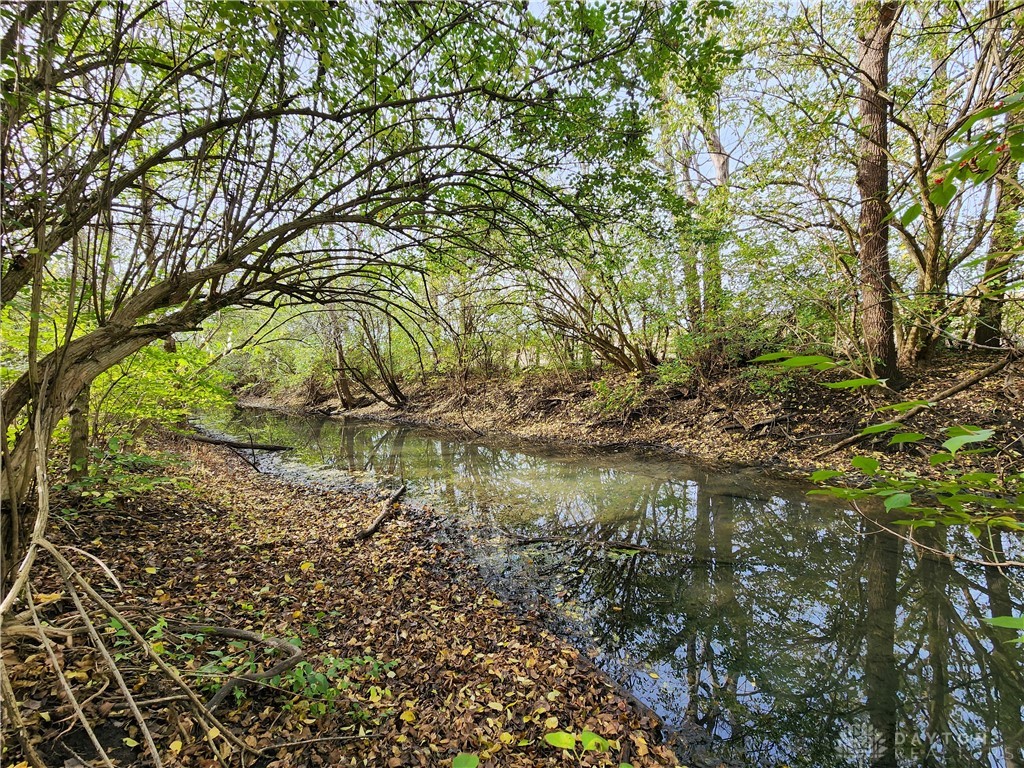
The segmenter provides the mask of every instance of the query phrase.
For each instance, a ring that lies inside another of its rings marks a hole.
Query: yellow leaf
[[[656,680],[660,678],[658,674],[653,672],[649,672],[649,677]]]
[[[139,746],[139,742],[129,737],[127,737],[122,739],[124,744],[129,747],[135,747]]]
[[[143,570],[148,574],[152,575],[157,573],[157,568],[153,567],[147,567]]]
[[[499,702],[495,701],[490,701],[487,706],[491,709],[499,712],[503,711],[503,706]]]
[[[553,730],[558,728],[558,721],[557,717],[552,716],[547,718],[544,722],[545,728],[549,730]]]
[[[499,740],[504,744],[511,744],[514,738],[509,732],[504,732],[499,735]]]
[[[642,757],[642,756],[646,756],[649,752],[646,740],[642,737],[638,736],[634,736],[633,741],[637,749],[637,754]]]
[[[313,588],[317,591],[322,590],[326,587],[325,586],[323,581],[318,580],[314,585]]]
[[[170,744],[169,748],[172,753],[176,755],[180,752],[183,747],[183,744],[181,740],[175,740]]]
[[[303,613],[304,612],[300,609],[293,612],[293,618],[298,619],[302,617]]]
[[[405,722],[410,723],[414,722],[416,719],[416,714],[411,710],[406,710],[400,715],[400,719]]]
[[[60,592],[53,593],[37,594],[34,597],[37,605],[42,605],[56,601],[62,598],[64,593]]]
[[[211,740],[217,738],[220,734],[219,728],[213,727],[208,730],[207,734],[207,738]]]
[[[300,570],[304,572],[308,571],[313,568],[313,563],[308,561],[301,563]]]

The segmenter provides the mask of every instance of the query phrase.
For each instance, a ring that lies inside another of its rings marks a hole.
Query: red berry
[[[935,185],[939,185],[943,183],[945,177],[944,176],[934,177],[933,182]]]

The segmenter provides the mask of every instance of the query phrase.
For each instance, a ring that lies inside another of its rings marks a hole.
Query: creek
[[[290,453],[260,456],[260,469],[291,479],[336,487],[408,485],[408,500],[457,516],[470,533],[467,550],[491,578],[513,590],[525,587],[553,604],[575,641],[594,650],[596,664],[662,718],[668,731],[678,734],[682,759],[690,766],[1003,766],[1024,764],[1022,646],[1012,643],[1016,633],[987,625],[984,617],[1021,613],[1024,598],[1017,582],[995,568],[959,564],[940,554],[949,550],[981,557],[977,543],[965,530],[939,527],[915,531],[920,547],[883,532],[859,513],[807,494],[807,488],[770,479],[752,470],[710,471],[658,452],[579,449],[492,438],[469,439],[420,427],[247,409],[203,416],[204,427],[235,438],[296,446]],[[1008,558],[1021,560],[1021,540],[1003,535],[1002,544]],[[550,539],[523,546],[521,539]]]

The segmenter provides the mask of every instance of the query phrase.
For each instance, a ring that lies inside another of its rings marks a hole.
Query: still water
[[[689,766],[1024,766],[1022,646],[1012,643],[1016,633],[991,627],[982,618],[1022,612],[1021,580],[992,568],[955,564],[940,553],[952,551],[984,557],[977,544],[962,531],[919,529],[917,546],[882,532],[860,515],[806,495],[806,489],[774,482],[752,472],[712,473],[658,453],[585,451],[490,439],[470,440],[422,428],[241,409],[202,420],[207,427],[238,438],[296,446],[295,451],[261,459],[263,470],[329,484],[375,483],[391,488],[407,483],[409,500],[459,515],[474,531],[475,553],[494,576],[528,585],[550,600],[598,653],[597,663],[664,719],[668,730],[677,734],[680,754]],[[1011,559],[1021,560],[1021,541],[1004,536],[1000,544]],[[518,542],[541,537],[555,540],[525,545]]]

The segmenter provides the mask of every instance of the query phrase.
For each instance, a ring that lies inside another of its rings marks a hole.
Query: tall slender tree
[[[889,220],[891,210],[888,198],[889,184],[888,161],[888,100],[889,52],[892,35],[902,7],[901,3],[864,0],[855,7],[859,45],[859,114],[861,122],[861,135],[857,168],[857,185],[860,197],[859,248],[861,290],[861,320],[865,350],[875,376],[887,378],[898,374],[894,330],[892,279],[889,258]]]

